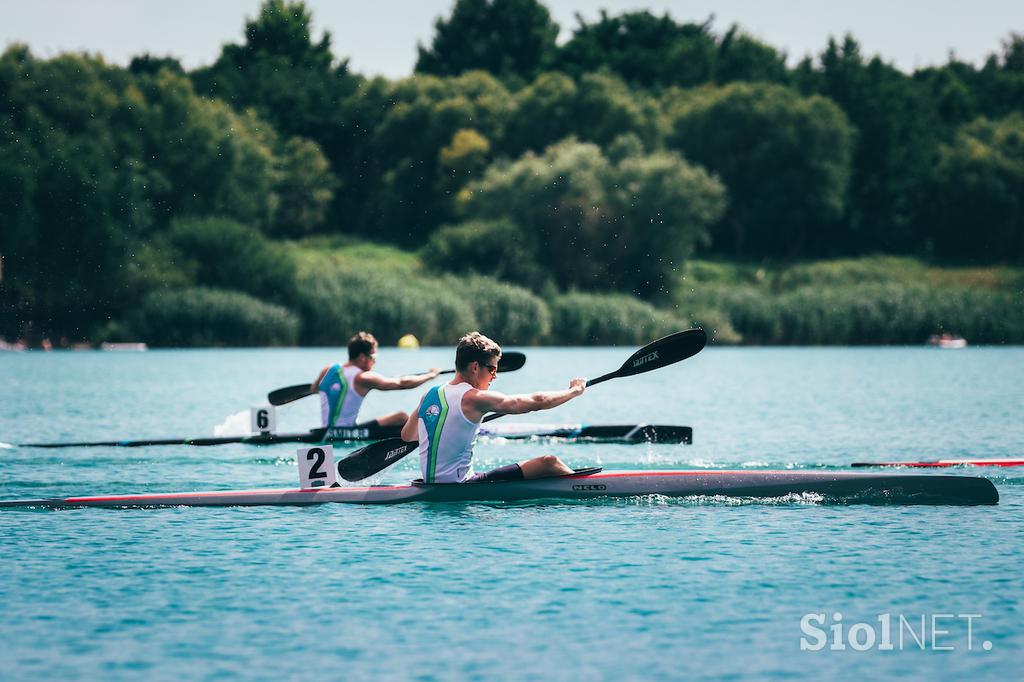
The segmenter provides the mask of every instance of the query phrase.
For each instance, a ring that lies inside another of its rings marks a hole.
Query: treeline
[[[283,331],[266,343],[336,343],[350,320],[313,312],[339,296],[365,320],[406,319],[433,303],[409,303],[399,295],[363,305],[367,290],[388,290],[369,259],[338,280],[298,266],[283,241],[348,235],[420,251],[426,277],[447,273],[463,284],[494,276],[544,303],[554,324],[570,324],[548,304],[571,291],[582,307],[591,295],[637,295],[662,310],[678,304],[680,277],[692,256],[773,262],[879,253],[903,254],[946,263],[1022,263],[1024,257],[1024,37],[1014,34],[980,67],[956,61],[906,74],[877,57],[864,56],[854,38],[830,39],[821,53],[790,68],[783,53],[733,26],[721,33],[709,21],[695,25],[641,11],[580,22],[565,45],[555,44],[558,29],[545,6],[534,0],[458,0],[420,51],[415,76],[396,81],[353,74],[325,32],[316,38],[309,11],[302,3],[268,0],[245,26],[243,42],[225,45],[214,64],[188,72],[173,58],[140,55],[125,69],[84,54],[38,60],[23,46],[10,46],[0,58],[0,336],[83,339],[109,333],[157,334],[197,306],[223,330],[207,342],[240,343],[230,332],[246,326],[231,291],[283,309],[252,308]],[[814,338],[730,322],[739,337],[776,342]],[[440,302],[453,293],[444,284],[425,288]],[[235,249],[252,254],[253,267],[240,267]],[[540,330],[533,340],[571,338]],[[726,303],[708,300],[700,306],[721,312]]]
[[[412,331],[424,345],[449,345],[468,330],[480,329],[507,344],[577,343],[640,344],[691,323],[675,313],[625,295],[554,294],[546,299],[528,290],[490,277],[442,275],[432,272],[415,256],[398,249],[350,239],[310,239],[282,245],[237,222],[221,219],[175,220],[165,245],[174,263],[171,275],[184,286],[150,291],[132,310],[97,332],[108,341],[143,339],[155,346],[343,345],[350,330],[369,329],[385,344],[392,345],[403,335]]]
[[[627,294],[582,292],[538,294],[524,287],[475,274],[439,274],[421,258],[400,249],[346,238],[309,238],[284,247],[239,224],[221,220],[175,221],[170,248],[188,246],[194,257],[178,261],[179,276],[188,286],[148,293],[137,307],[99,332],[104,339],[118,341],[143,339],[156,346],[277,345],[340,345],[350,329],[370,329],[387,346],[410,331],[427,345],[449,345],[468,329],[479,329],[508,345],[581,345],[610,344],[639,345],[677,329],[701,325],[717,344],[920,344],[933,333],[960,333],[975,343],[1024,343],[1024,306],[1020,305],[1024,268],[936,268],[910,258],[882,257],[812,262],[769,268],[691,259],[673,280],[670,297],[655,305]]]
[[[697,314],[716,340],[727,343],[811,345],[918,344],[934,334],[946,333],[960,335],[977,344],[1024,343],[1024,308],[1021,304],[1021,293],[1024,289],[1024,270],[1017,268],[949,268],[929,266],[919,260],[903,257],[867,257],[795,263],[769,268],[693,260],[673,296],[673,309],[706,312]]]

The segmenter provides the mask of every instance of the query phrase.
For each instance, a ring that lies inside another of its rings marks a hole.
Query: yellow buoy
[[[398,348],[403,349],[418,349],[420,345],[418,339],[412,334],[406,334],[399,339],[397,343]]]

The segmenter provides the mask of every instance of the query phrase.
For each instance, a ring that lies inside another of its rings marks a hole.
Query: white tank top
[[[460,483],[473,475],[472,458],[472,447],[481,423],[469,421],[463,413],[461,405],[463,397],[472,387],[469,383],[460,383],[455,385],[447,384],[430,389],[422,400],[419,411],[418,429],[421,470],[424,481],[430,483]]]
[[[355,425],[358,413],[364,398],[356,392],[354,383],[355,379],[363,371],[357,366],[343,366],[336,364],[329,369],[319,385],[319,392],[321,403],[322,427],[346,427]]]

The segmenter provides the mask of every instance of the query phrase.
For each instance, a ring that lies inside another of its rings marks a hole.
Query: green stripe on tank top
[[[440,412],[430,440],[430,453],[428,458],[427,479],[427,483],[434,483],[436,475],[437,451],[443,426],[445,421],[448,410],[448,406],[443,387],[438,387],[437,391],[440,408]]]
[[[342,407],[349,387],[342,368],[340,366],[338,372],[339,381],[342,387],[337,401],[331,413],[327,427],[331,427],[335,426],[337,418],[340,413]]]

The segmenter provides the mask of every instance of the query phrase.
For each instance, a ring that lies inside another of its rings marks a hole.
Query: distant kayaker
[[[573,379],[566,390],[510,395],[488,390],[497,373],[498,364],[502,351],[498,344],[477,331],[461,337],[456,350],[456,374],[450,383],[432,388],[421,399],[417,411],[408,417],[402,430],[402,439],[409,442],[418,441],[423,479],[429,483],[456,483],[487,480],[492,481],[523,480],[574,473],[556,456],[548,455],[501,467],[490,472],[475,474],[472,467],[473,443],[485,413],[518,414],[553,408],[583,394],[586,382],[583,378]]]
[[[324,368],[311,387],[313,392],[318,392],[321,400],[321,426],[326,427],[355,427],[358,413],[364,398],[373,389],[386,391],[416,388],[439,375],[441,369],[433,368],[426,373],[396,377],[387,377],[372,371],[376,361],[378,343],[374,336],[367,332],[358,332],[348,342],[349,361],[342,365],[336,364]],[[405,412],[397,411],[380,417],[370,422],[359,425],[401,426],[409,417]]]

